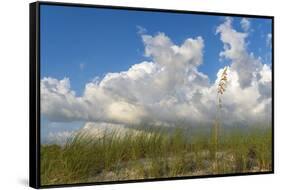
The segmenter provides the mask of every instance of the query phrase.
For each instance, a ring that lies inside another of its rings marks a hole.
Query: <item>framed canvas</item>
[[[36,188],[89,185],[214,177],[274,173],[274,167],[274,18],[270,16],[172,10],[46,2],[30,3],[30,186]]]

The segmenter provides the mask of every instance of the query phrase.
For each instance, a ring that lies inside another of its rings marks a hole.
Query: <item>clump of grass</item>
[[[270,127],[264,127],[262,128],[245,130],[241,129],[230,129],[224,132],[216,148],[217,162],[214,161],[211,154],[215,144],[210,143],[212,140],[209,132],[191,132],[187,133],[184,129],[180,128],[171,131],[159,130],[150,130],[138,133],[129,132],[121,136],[118,131],[110,133],[105,133],[99,138],[82,134],[77,134],[73,137],[69,139],[65,145],[41,145],[41,185],[81,183],[103,181],[156,178],[182,176],[202,175],[244,172],[267,171],[271,170],[272,165],[271,160],[271,132]],[[219,164],[214,168],[214,163]]]

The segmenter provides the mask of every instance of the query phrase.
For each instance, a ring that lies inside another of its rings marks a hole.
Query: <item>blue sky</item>
[[[144,47],[139,31],[138,26],[145,28],[147,34],[154,35],[160,32],[164,33],[176,44],[181,45],[185,39],[200,36],[204,39],[204,52],[203,63],[199,68],[200,71],[208,75],[211,81],[215,80],[217,70],[228,63],[227,60],[219,61],[219,52],[223,50],[223,45],[219,38],[215,33],[217,26],[223,21],[224,17],[220,16],[214,16],[187,14],[183,14],[152,12],[118,10],[59,6],[41,5],[41,50],[41,78],[46,77],[51,77],[59,79],[66,77],[70,79],[71,87],[78,96],[82,94],[86,83],[97,77],[102,78],[107,72],[114,72],[127,71],[132,65],[150,59],[144,56]],[[251,18],[251,30],[247,41],[249,41],[248,50],[265,60],[269,50],[266,44],[266,35],[271,32],[271,20]],[[242,31],[240,24],[241,18],[235,17],[233,21],[233,25],[237,30]],[[75,123],[70,125],[81,127],[82,124]],[[43,116],[43,124],[48,124],[48,122]]]
[[[85,83],[97,77],[101,77],[108,72],[118,72],[127,70],[132,65],[148,59],[143,56],[144,49],[142,41],[138,32],[137,25],[146,29],[148,34],[156,35],[159,32],[163,32],[172,39],[174,43],[180,44],[187,38],[202,36],[205,44],[204,53],[204,62],[199,69],[210,77],[214,81],[217,70],[221,67],[223,63],[219,62],[219,53],[222,48],[222,44],[215,32],[216,28],[222,21],[223,17],[214,16],[183,14],[118,10],[87,8],[56,6],[42,5],[41,10],[41,77],[50,76],[60,79],[64,77],[70,77],[72,87],[79,96],[83,91]],[[251,19],[252,31],[248,39],[251,42],[248,47],[252,51],[263,58],[266,53],[266,42],[260,38],[265,38],[267,33],[271,33],[270,20],[262,19]],[[241,17],[234,20],[234,26],[241,29],[240,24]]]

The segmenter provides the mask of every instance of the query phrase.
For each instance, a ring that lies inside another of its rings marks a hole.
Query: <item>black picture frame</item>
[[[30,45],[29,54],[30,64],[29,87],[30,85],[29,94],[29,152],[29,185],[34,188],[70,187],[75,186],[85,186],[92,185],[113,184],[128,183],[157,181],[170,180],[176,180],[200,178],[224,177],[231,176],[243,176],[247,175],[270,174],[274,174],[274,16],[255,15],[243,14],[208,12],[181,10],[158,9],[154,8],[128,7],[118,6],[82,4],[74,3],[44,2],[39,2],[29,3],[29,33]],[[147,179],[135,180],[113,181],[71,184],[55,185],[41,185],[40,180],[40,5],[46,5],[65,6],[76,7],[99,8],[123,10],[129,10],[149,12],[163,12],[187,14],[204,15],[230,16],[233,17],[262,18],[271,19],[272,23],[272,95],[272,170],[263,172],[240,173],[230,174],[206,175],[193,176],[177,177],[163,178]]]

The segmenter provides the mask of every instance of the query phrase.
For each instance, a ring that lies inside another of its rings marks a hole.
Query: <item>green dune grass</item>
[[[63,145],[41,145],[41,185],[81,183],[122,180],[159,178],[164,177],[187,176],[222,174],[268,171],[272,171],[272,140],[270,127],[253,127],[250,129],[232,128],[221,133],[217,144],[213,142],[212,132],[198,132],[193,132],[180,128],[171,131],[163,130],[148,130],[138,133],[128,132],[122,135],[117,131],[110,133],[104,133],[101,137],[97,138],[83,134],[77,134],[73,137],[68,139],[67,143]]]

